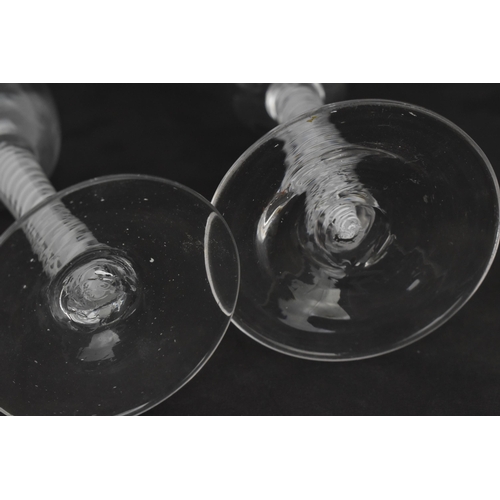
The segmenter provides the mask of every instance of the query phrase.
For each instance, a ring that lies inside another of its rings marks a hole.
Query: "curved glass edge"
[[[228,318],[226,327],[218,340],[201,360],[195,368],[182,382],[176,389],[168,394],[160,400],[145,404],[116,415],[116,416],[139,415],[157,406],[169,398],[194,378],[208,361],[215,351],[224,337],[231,322],[236,308],[240,286],[241,275],[240,268],[240,262],[238,250],[234,237],[227,223],[216,207],[208,200],[192,189],[174,181],[155,176],[140,174],[118,174],[94,178],[74,185],[58,192],[54,195],[44,200],[12,224],[9,227],[0,237],[0,246],[9,238],[11,234],[18,230],[31,215],[41,208],[57,199],[60,199],[76,191],[99,184],[124,180],[144,180],[163,183],[188,192],[210,208],[219,216],[229,234],[234,247],[238,274],[237,277],[237,287],[235,301],[235,305]],[[4,409],[0,407],[0,411],[7,416],[15,416]]]
[[[215,352],[223,339],[232,320],[228,320],[227,324],[218,341],[198,364],[195,369],[191,372],[189,376],[184,379],[180,385],[173,391],[160,400],[142,405],[126,411],[114,416],[138,416],[152,409],[165,401],[180,390],[198,374]],[[5,416],[17,416],[10,413],[1,407],[0,410]],[[240,277],[238,274],[238,282]]]
[[[218,341],[189,375],[176,389],[160,400],[151,403],[147,403],[141,406],[115,416],[133,416],[140,415],[152,409],[165,401],[181,389],[196,376],[212,356],[217,349],[225,335],[231,323],[229,318],[227,324]]]
[[[14,232],[20,228],[30,216],[41,208],[76,191],[96,185],[112,182],[126,180],[144,180],[166,184],[172,186],[189,193],[206,205],[219,216],[231,237],[232,241],[237,251],[237,246],[231,231],[227,223],[219,211],[214,204],[192,189],[180,183],[159,177],[142,174],[117,174],[98,177],[79,183],[64,189],[45,199],[14,222],[0,235],[0,246]],[[239,254],[236,252],[238,267],[239,265]]]
[[[254,153],[257,149],[282,130],[318,112],[332,111],[345,108],[366,105],[391,105],[401,109],[417,111],[425,115],[430,116],[447,125],[466,140],[482,159],[491,177],[495,189],[497,200],[496,226],[495,239],[490,258],[474,288],[468,295],[460,299],[441,316],[423,329],[392,347],[382,351],[353,357],[335,357],[334,355],[294,349],[279,343],[273,342],[242,324],[234,315],[231,320],[237,328],[254,340],[265,346],[283,354],[302,359],[317,361],[340,362],[361,360],[379,356],[398,350],[411,344],[433,332],[459,311],[477,291],[491,268],[499,246],[500,236],[500,187],[494,170],[489,160],[476,142],[464,131],[454,123],[441,115],[425,108],[415,105],[399,101],[379,99],[359,99],[343,101],[322,106],[299,116],[287,123],[279,125],[267,133],[243,153],[236,161],[226,174],[219,185],[212,199],[212,204],[216,206],[219,198],[227,185],[238,170],[241,164]]]
[[[211,203],[215,206],[220,196],[226,185],[242,163],[256,151],[261,146],[274,136],[278,134],[292,124],[296,123],[320,111],[332,111],[342,109],[348,107],[353,107],[365,105],[392,105],[407,110],[414,110],[433,117],[449,126],[467,140],[480,156],[481,156],[487,167],[493,180],[498,198],[500,199],[500,189],[494,170],[485,154],[475,141],[464,131],[453,122],[435,112],[419,106],[399,101],[379,99],[358,99],[356,100],[347,100],[325,105],[303,114],[284,124],[279,125],[268,132],[247,149],[235,162],[225,175],[219,185],[212,199]]]

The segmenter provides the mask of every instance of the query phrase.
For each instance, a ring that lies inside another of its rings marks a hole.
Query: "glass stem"
[[[342,157],[341,151],[350,147],[337,129],[324,114],[318,113],[318,116],[310,116],[291,124],[281,132],[281,137],[284,141],[283,149],[287,156],[287,169],[278,196],[290,198],[291,194],[297,195],[306,194],[306,219],[307,232],[325,247],[333,251],[341,244],[346,244],[364,233],[364,225],[358,216],[358,204],[365,199],[376,205],[376,201],[363,189],[355,172],[355,167],[362,155]],[[301,115],[312,112],[324,104],[324,90],[321,84],[275,84],[270,85],[266,92],[266,108],[270,116],[281,124],[288,122]],[[344,196],[354,190],[359,191],[363,196]]]
[[[266,109],[269,115],[280,124],[285,123],[298,116],[320,107],[324,104],[325,93],[322,84],[274,83],[269,86],[266,92]]]
[[[61,201],[56,201],[43,207],[30,217],[23,228],[32,248],[40,260],[47,275],[52,278],[56,275],[59,270],[79,255],[94,247],[103,247],[84,224],[69,211]],[[0,142],[0,199],[16,219],[21,217],[44,200],[56,193],[36,159],[29,150],[6,142]]]

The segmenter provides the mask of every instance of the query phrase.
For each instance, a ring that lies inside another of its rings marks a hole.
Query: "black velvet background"
[[[419,342],[393,353],[362,361],[335,363],[324,363],[295,359],[270,350],[253,341],[231,325],[217,351],[197,376],[181,390],[145,415],[468,415],[499,414],[500,407],[500,265],[497,259],[481,287],[465,307],[443,326]],[[143,173],[165,177],[187,185],[210,199],[223,176],[233,163],[260,135],[258,128],[248,128],[236,116],[234,104],[236,87],[229,85],[71,85],[50,85],[60,114],[63,138],[61,157],[51,181],[58,190],[93,177],[119,173]],[[500,85],[438,84],[419,85],[353,84],[347,87],[346,98],[383,98],[405,101],[426,107],[450,119],[472,136],[489,158],[500,178]],[[9,216],[0,214],[1,231],[9,224]]]

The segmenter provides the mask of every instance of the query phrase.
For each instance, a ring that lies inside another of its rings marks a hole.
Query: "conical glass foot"
[[[127,175],[92,180],[57,193],[14,223],[0,238],[0,274],[3,280],[0,295],[0,406],[5,413],[19,415],[110,415],[139,414],[164,400],[190,380],[210,357],[224,335],[235,306],[239,279],[238,257],[234,241],[223,219],[210,203],[194,192],[178,184],[153,177]],[[66,228],[58,237],[54,214],[56,221],[65,217]],[[37,239],[38,230],[44,237]]]
[[[274,129],[243,154],[227,174],[216,192],[213,202],[228,222],[239,249],[242,275],[239,301],[233,320],[238,327],[256,340],[283,353],[316,360],[341,360],[365,358],[394,350],[418,339],[437,328],[464,305],[480,284],[490,266],[498,245],[499,197],[498,184],[489,161],[472,139],[451,122],[425,109],[399,102],[368,100],[340,102],[314,110]]]

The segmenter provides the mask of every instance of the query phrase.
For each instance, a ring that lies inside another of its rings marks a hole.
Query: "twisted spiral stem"
[[[47,275],[52,278],[56,275],[58,271],[79,255],[94,247],[102,246],[83,222],[74,216],[70,212],[61,201],[56,201],[43,207],[32,215],[25,224],[24,229],[32,248],[39,258]],[[20,217],[45,200],[56,193],[36,160],[29,151],[21,147],[5,142],[0,142],[0,199],[16,219]]]
[[[284,149],[287,154],[287,169],[279,192],[290,192],[298,195],[306,193],[306,223],[308,227],[308,233],[316,235],[318,240],[323,239],[318,231],[336,241],[353,240],[363,229],[362,224],[358,217],[355,200],[347,195],[357,188],[363,190],[354,171],[354,166],[361,160],[362,154],[343,154],[343,148],[346,144],[338,131],[325,116],[314,115],[294,123],[283,132],[285,141]],[[268,89],[266,95],[266,107],[270,115],[280,123],[287,122],[302,114],[313,111],[324,103],[324,92],[321,84],[272,84]]]
[[[60,200],[56,199],[33,212],[23,225],[23,229],[34,252],[38,257],[46,274],[51,280],[49,306],[55,319],[74,330],[92,331],[99,327],[110,324],[134,312],[139,280],[129,261],[98,241],[86,225],[71,213]],[[19,218],[56,193],[37,161],[29,150],[3,140],[0,144],[0,199],[15,217]],[[105,257],[99,254],[106,251]]]

